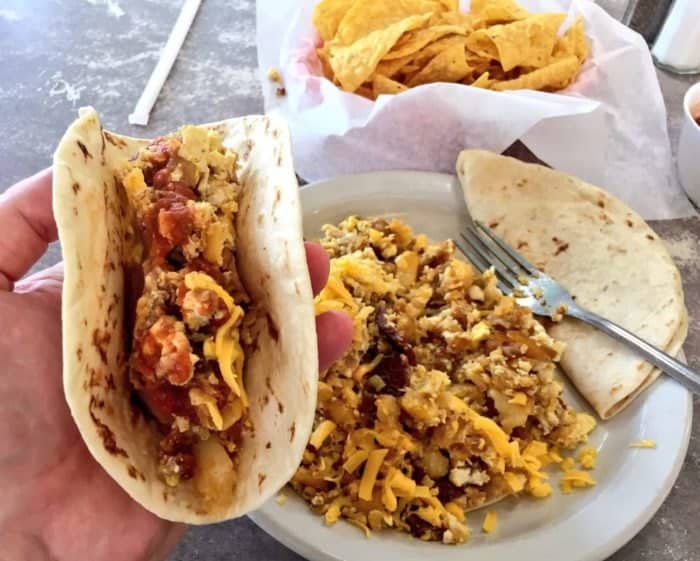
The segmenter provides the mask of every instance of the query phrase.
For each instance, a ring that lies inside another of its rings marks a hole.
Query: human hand
[[[0,337],[0,486],[3,491],[0,510],[0,561],[159,561],[165,559],[183,534],[185,526],[160,520],[131,499],[91,457],[74,424],[64,400],[61,373],[61,300],[62,268],[60,264],[18,281],[58,237],[51,206],[51,171],[46,170],[17,184],[0,197],[0,321],[3,327]],[[324,369],[345,351],[352,337],[352,322],[345,314],[330,312],[317,317],[320,368]],[[317,244],[306,243],[306,251],[314,293],[318,292],[327,280],[329,266],[327,253]]]

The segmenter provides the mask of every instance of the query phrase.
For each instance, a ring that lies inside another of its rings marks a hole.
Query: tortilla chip
[[[333,39],[343,18],[350,8],[355,0],[322,0],[314,7],[313,18],[313,23],[319,35],[324,42]]]
[[[545,67],[537,69],[531,72],[514,79],[500,82],[493,84],[492,89],[500,91],[525,89],[542,90],[547,90],[551,91],[565,88],[573,82],[578,74],[580,67],[579,59],[575,56],[569,56],[569,57],[558,60]]]
[[[423,29],[419,29],[406,34],[404,36],[394,49],[387,54],[383,59],[385,61],[391,60],[414,54],[427,45],[446,35],[466,35],[467,31],[464,27],[456,25],[441,25]]]
[[[480,29],[468,35],[465,45],[467,49],[479,57],[488,60],[499,60],[499,55],[498,50],[495,43],[488,33],[488,30],[484,29]]]
[[[551,60],[557,36],[557,32],[567,15],[560,13],[537,14],[526,19],[504,25],[496,25],[489,28],[475,31],[468,37],[467,48],[477,53],[499,60],[503,69],[507,71],[518,66],[527,66],[537,68],[545,67]],[[494,46],[497,54],[494,58]]]
[[[464,46],[460,44],[455,44],[441,52],[434,58],[408,82],[408,86],[411,87],[427,83],[438,82],[458,82],[471,72],[471,68],[467,65]]]
[[[492,84],[497,81],[490,79],[490,74],[488,71],[481,74],[475,81],[470,84],[471,86],[486,89],[490,89]]]
[[[453,46],[458,45],[464,48],[467,38],[466,36],[458,35],[449,35],[431,43],[413,55],[411,62],[417,65],[421,68],[427,64],[440,53]]]
[[[408,64],[414,59],[414,55],[409,55],[396,59],[388,60],[383,60],[377,65],[375,73],[391,78],[392,78]]]
[[[359,95],[366,98],[373,100],[376,98],[373,94],[373,90],[368,86],[362,84],[355,92],[355,94]]]
[[[365,36],[348,46],[338,46],[331,43],[327,44],[330,65],[338,81],[344,90],[353,92],[368,79],[375,69],[380,61],[391,49],[405,32],[419,27],[429,18],[430,14],[410,16],[383,29],[378,29]]]
[[[317,54],[323,70],[323,74],[328,80],[334,81],[334,77],[332,67],[331,67],[326,47],[317,49]]]
[[[387,94],[392,95],[398,94],[409,89],[407,86],[384,76],[375,73],[372,84],[372,92],[375,98],[381,95]]]
[[[470,12],[475,16],[475,24],[479,26],[487,26],[495,24],[507,23],[524,19],[532,15],[528,11],[520,7],[512,0],[471,0]]]
[[[458,25],[463,27],[468,30],[472,30],[474,28],[472,15],[469,13],[465,13],[457,11],[448,11],[434,14],[429,21],[427,27],[430,27],[438,25]]]
[[[458,12],[459,10],[459,0],[440,0],[440,2],[443,6],[445,10],[452,12]]]
[[[442,12],[444,7],[439,0],[406,0],[386,2],[374,0],[355,0],[339,24],[335,39],[340,45],[349,45],[378,30],[386,30],[392,25],[412,16]]]
[[[585,33],[582,16],[579,16],[575,24],[572,25],[562,37],[558,38],[554,48],[553,58],[557,59],[573,55],[577,57],[582,64],[587,57],[589,48]]]

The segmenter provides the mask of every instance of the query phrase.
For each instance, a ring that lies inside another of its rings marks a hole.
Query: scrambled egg
[[[322,244],[332,256],[329,283],[316,299],[316,311],[343,310],[354,319],[354,335],[352,349],[320,376],[315,428],[292,486],[329,525],[342,518],[367,531],[393,527],[423,539],[462,544],[469,537],[465,513],[512,494],[525,493],[537,498],[547,497],[553,491],[543,467],[564,462],[560,452],[583,443],[596,424],[591,416],[572,410],[562,399],[562,384],[555,377],[555,365],[565,347],[552,339],[527,310],[499,292],[493,272],[480,275],[469,264],[456,258],[453,242],[432,243],[398,220],[348,218],[337,227],[325,226]],[[587,472],[565,471],[566,486],[579,487],[593,483]],[[484,532],[494,531],[498,520],[493,513],[484,522]],[[592,454],[588,453],[583,461],[590,465]]]

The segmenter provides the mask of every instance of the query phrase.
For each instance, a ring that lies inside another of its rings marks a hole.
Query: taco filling
[[[244,354],[241,345],[241,331],[249,299],[237,274],[235,225],[240,189],[236,176],[237,155],[223,146],[220,134],[204,128],[185,126],[176,134],[156,139],[129,161],[122,177],[140,243],[134,252],[143,272],[143,290],[136,304],[129,367],[129,380],[137,395],[160,429],[158,473],[170,488],[192,478],[199,493],[214,498],[221,490],[233,488],[237,449],[246,420],[247,399],[243,381]],[[199,464],[206,464],[207,468],[198,470]]]

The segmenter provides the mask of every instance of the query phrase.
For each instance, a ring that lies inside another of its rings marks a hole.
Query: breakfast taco
[[[316,396],[317,360],[313,299],[304,251],[298,195],[286,126],[274,117],[247,117],[205,126],[185,126],[175,133],[148,142],[103,131],[97,112],[87,108],[67,130],[54,157],[54,207],[65,263],[62,313],[64,388],[70,410],[92,455],[135,500],[162,518],[196,524],[232,519],[258,507],[288,481],[299,464],[312,426]]]

